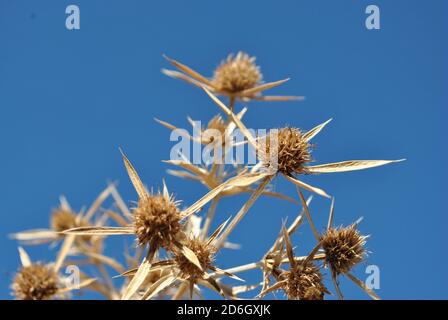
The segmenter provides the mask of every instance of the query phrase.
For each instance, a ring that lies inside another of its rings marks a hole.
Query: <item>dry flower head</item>
[[[286,142],[283,157],[283,165],[292,167],[283,167],[287,172],[291,172],[293,169],[312,174],[342,172],[361,170],[385,165],[396,162],[400,162],[404,160],[353,160],[310,166],[304,166],[303,159],[298,159],[291,162],[292,158],[288,155],[288,151],[299,151],[303,152],[306,145],[304,143],[308,143],[333,119],[330,119],[299,136],[297,131],[283,131],[282,135]],[[227,116],[232,120],[245,136],[249,144],[264,158],[271,155],[266,155],[266,144],[257,142],[255,138],[240,119],[234,113],[232,109],[228,107],[209,90],[207,88],[203,88],[206,93]],[[324,190],[314,187],[297,179],[289,174],[284,173],[285,177],[294,184],[299,187],[326,197],[330,197]],[[273,175],[278,171],[272,170],[268,170],[268,174]],[[290,148],[298,143],[300,149],[296,150],[297,147]],[[259,174],[266,176],[266,171]],[[270,169],[275,169],[275,167],[270,166]],[[288,140],[292,142],[291,146]],[[311,160],[307,156],[306,159]]]
[[[16,298],[22,300],[45,300],[52,299],[58,293],[59,287],[59,282],[58,277],[54,270],[48,266],[38,263],[36,263],[31,265],[22,267],[16,275],[12,285],[13,293]]]
[[[219,65],[215,70],[212,78],[210,79],[204,76],[187,66],[173,59],[165,57],[177,70],[169,70],[163,69],[162,72],[171,77],[182,80],[186,82],[201,88],[206,88],[218,94],[230,97],[232,100],[237,99],[248,101],[253,99],[261,101],[279,101],[300,100],[304,97],[292,96],[263,96],[262,92],[269,89],[281,85],[289,79],[266,83],[262,82],[262,75],[259,67],[255,63],[255,57],[249,55],[243,52],[239,52],[235,55],[229,54]]]
[[[273,269],[267,267],[268,271],[265,280],[264,290],[259,294],[263,297],[266,293],[274,291],[278,289],[282,289],[290,300],[322,300],[325,294],[329,293],[323,282],[323,277],[318,266],[315,265],[313,261],[321,245],[320,242],[304,260],[296,260],[290,237],[290,233],[294,231],[300,224],[302,213],[290,228],[286,229],[285,225],[282,226],[282,236],[278,238],[271,250],[266,256],[265,261],[267,263],[270,254],[274,258]],[[280,267],[282,260],[282,256],[286,256],[289,264],[289,270],[284,270]],[[271,273],[277,282],[273,285],[267,288],[268,278]],[[275,251],[276,248],[281,250]]]
[[[356,265],[364,259],[366,252],[365,247],[366,237],[360,234],[360,232],[356,229],[356,225],[353,224],[347,227],[329,228],[326,233],[322,235],[322,246],[326,254],[326,260],[327,262],[337,274],[346,274]]]
[[[204,270],[207,270],[211,268],[214,259],[214,255],[216,250],[213,246],[199,239],[195,238],[190,238],[184,245],[190,249],[196,256],[201,268],[196,265],[190,260],[185,257],[185,255],[179,252],[175,254],[174,259],[178,268],[180,271],[180,275],[182,278],[189,279],[201,278],[204,274]]]
[[[235,56],[231,54],[216,68],[212,81],[213,84],[218,91],[233,95],[245,90],[253,88],[260,84],[262,80],[262,75],[259,68],[255,63],[255,57],[252,57],[245,53],[240,52]]]
[[[311,152],[311,144],[305,139],[302,131],[298,128],[286,127],[278,130],[276,135],[272,136],[276,141],[271,141],[271,136],[272,135],[267,135],[265,140],[266,146],[266,153],[262,154],[263,159],[266,165],[270,165],[271,149],[273,146],[273,151],[276,151],[277,163],[277,168],[279,172],[289,176],[293,174],[301,174],[308,173],[306,166],[308,163],[312,161]],[[276,145],[271,144],[274,142]]]
[[[21,247],[18,248],[20,258],[22,266],[17,273],[11,285],[15,298],[21,300],[48,300],[58,298],[65,298],[70,291],[86,287],[94,283],[97,279],[85,277],[81,274],[81,280],[77,286],[64,286],[64,279],[59,276],[58,272],[70,250],[74,242],[74,236],[70,235],[65,238],[57,255],[56,262],[45,265],[39,262],[33,263],[25,250]]]
[[[215,130],[215,132],[219,132],[222,144],[224,144],[226,137],[226,130],[228,126],[228,125],[225,121],[222,116],[218,114],[218,115],[215,116],[209,121],[207,126],[207,130]],[[208,143],[212,143],[214,140],[214,136],[208,137],[202,137],[204,135],[201,135],[203,141],[201,142],[208,144]]]
[[[285,276],[287,280],[284,285],[283,288],[288,298],[292,300],[323,300],[325,293],[329,293],[323,282],[323,278],[319,268],[311,262],[305,265],[299,263],[292,269],[286,272]]]
[[[92,225],[80,216],[76,215],[73,211],[62,208],[55,208],[52,213],[50,223],[52,230],[58,232],[62,232],[69,229],[81,227],[88,227]],[[87,241],[91,240],[92,237],[87,235],[82,236],[82,240]],[[60,237],[64,237],[61,233]]]
[[[139,200],[138,205],[133,211],[135,234],[137,235],[138,243],[141,245],[146,245],[148,244],[152,246],[167,248],[171,247],[175,238],[181,230],[181,217],[180,212],[175,202],[168,198],[160,194],[150,195]]]

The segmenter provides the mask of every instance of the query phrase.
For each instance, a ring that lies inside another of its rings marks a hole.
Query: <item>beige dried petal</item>
[[[120,149],[121,154],[130,179],[140,199],[145,198],[149,196],[147,191],[136,171],[122,150]]]
[[[209,238],[206,243],[207,246],[211,244],[220,234],[227,224],[231,217],[229,217],[226,221],[221,224],[212,234]]]
[[[290,101],[301,101],[305,100],[305,97],[303,96],[257,96],[253,98],[253,99],[257,101],[273,102]]]
[[[186,171],[180,170],[176,170],[168,169],[166,172],[171,175],[181,178],[186,179],[197,181],[201,181],[202,180],[201,177],[196,176]]]
[[[74,290],[78,290],[89,286],[93,284],[97,279],[95,278],[87,278],[89,279],[82,280],[78,285],[74,286],[69,286],[65,288],[60,289],[59,292],[60,293],[64,293],[69,292]]]
[[[32,263],[30,258],[26,251],[21,247],[18,247],[19,254],[22,266],[25,267],[27,267],[31,265]]]
[[[115,185],[111,184],[111,193],[113,200],[114,198],[115,203],[120,210],[123,214],[126,217],[130,220],[132,220],[133,216],[125,203],[123,199],[116,188]]]
[[[198,258],[194,252],[186,246],[182,246],[181,251],[184,256],[192,263],[202,271],[203,271],[202,265],[201,264]]]
[[[154,118],[154,120],[162,125],[167,128],[173,131],[176,130],[178,131],[175,131],[184,137],[192,141],[194,141],[200,143],[201,143],[200,139],[198,139],[194,137],[189,134],[184,130],[177,127],[169,123],[156,118]]]
[[[151,269],[151,262],[154,256],[155,252],[153,251],[149,251],[147,256],[143,260],[134,276],[126,288],[122,296],[121,300],[130,300],[138,290],[145,280]]]
[[[243,293],[254,290],[255,289],[261,285],[261,283],[257,284],[251,285],[247,285],[237,286],[232,287],[232,294],[234,297],[241,293]]]
[[[227,187],[244,187],[249,186],[259,181],[264,178],[271,177],[271,175],[267,173],[263,172],[260,172],[256,173],[247,173],[241,174],[235,178],[229,179],[232,180],[228,185]]]
[[[210,269],[216,273],[218,275],[224,275],[236,280],[243,282],[245,282],[245,280],[233,274],[219,268],[214,266],[211,266]]]
[[[264,191],[262,194],[266,196],[267,196],[280,199],[283,200],[285,200],[294,204],[295,204],[299,203],[294,199],[288,196],[284,195],[280,193],[269,191]]]
[[[65,196],[61,196],[59,197],[60,203],[61,210],[62,209],[66,211],[72,211],[71,207],[68,202],[67,198]]]
[[[303,207],[301,211],[295,219],[291,224],[288,229],[288,234],[290,235],[295,232],[302,222],[303,220],[304,210]],[[306,204],[309,208],[309,206],[313,198],[313,196],[309,196],[307,200],[306,199]]]
[[[203,168],[201,168],[186,161],[176,160],[163,160],[162,162],[174,165],[179,166],[199,176],[204,177],[208,177],[209,174],[208,171]]]
[[[346,276],[351,280],[365,291],[372,299],[376,300],[380,300],[380,297],[370,288],[362,281],[357,278],[357,277],[350,273],[347,273]]]
[[[328,123],[332,121],[332,118],[330,118],[330,119],[323,123],[315,127],[307,132],[303,135],[303,139],[307,142],[308,142],[318,134]]]
[[[165,179],[162,180],[163,185],[163,189],[162,194],[164,198],[168,201],[172,200],[171,199],[170,192],[169,194],[168,188],[166,184]]]
[[[323,190],[305,183],[306,182],[301,181],[290,176],[284,175],[286,178],[287,179],[296,185],[311,192],[313,192],[320,195],[325,197],[330,198],[330,196]]]
[[[270,287],[267,288],[261,292],[260,293],[258,296],[261,298],[265,296],[265,295],[269,293],[277,290],[283,287],[284,284],[287,283],[287,280],[283,280],[276,283]]]
[[[340,289],[338,281],[336,274],[332,268],[330,266],[331,270],[331,275],[332,281],[334,285],[335,289],[339,299],[342,300],[344,299],[343,295]]]
[[[200,74],[189,67],[179,62],[164,55],[165,59],[166,59],[173,65],[177,68],[191,77],[196,80],[209,86],[212,86],[210,80]]]
[[[318,251],[321,247],[322,245],[322,241],[320,241],[313,249],[305,259],[303,263],[303,265],[306,265],[315,259],[315,257]]]
[[[65,237],[62,245],[57,256],[56,261],[53,268],[55,272],[56,273],[57,273],[61,267],[71,248],[74,242],[76,236],[72,234],[69,235]]]
[[[16,233],[11,235],[11,238],[20,241],[45,240],[56,240],[58,237],[57,233],[51,230],[45,229],[33,229],[35,230],[30,230]]]
[[[144,294],[142,298],[142,300],[149,300],[156,296],[156,295],[169,286],[177,280],[177,277],[171,274],[164,276],[159,279],[152,285],[148,289]]]
[[[310,213],[308,206],[302,193],[299,187],[297,187],[297,191],[299,195],[300,200],[305,213],[309,223],[314,235],[319,242],[320,238],[320,237],[318,232],[315,226]]]
[[[219,294],[224,298],[225,298],[225,294],[223,290],[216,280],[214,278],[210,277],[204,280],[199,280],[199,282],[211,289],[215,291]]]
[[[206,85],[207,84],[205,84],[194,79],[186,75],[185,74],[174,70],[162,69],[162,73],[168,76],[173,78],[182,80],[188,83],[198,87],[201,88]]]
[[[324,173],[345,172],[350,171],[361,170],[380,166],[396,162],[400,162],[406,159],[401,159],[399,160],[352,160],[334,163],[325,164],[313,166],[308,166],[307,169],[310,173]]]
[[[266,83],[253,88],[247,89],[243,91],[238,94],[240,96],[254,96],[259,93],[266,90],[280,85],[290,80],[288,77],[287,79],[285,79],[273,82]]]
[[[292,268],[296,265],[294,258],[294,254],[292,246],[289,235],[286,229],[284,224],[282,224],[282,228],[283,238],[285,243],[287,256],[290,264]]]
[[[176,130],[179,129],[175,126],[169,123],[164,121],[157,118],[154,118],[154,120],[162,125],[167,128],[171,130]],[[192,137],[190,136],[188,135],[188,137]]]
[[[134,228],[132,227],[98,227],[92,226],[94,227],[82,227],[69,229],[62,232],[63,234],[86,235],[96,235],[100,236],[115,235],[124,235],[135,234]]]
[[[331,203],[329,216],[327,224],[327,229],[328,231],[331,227],[333,223],[334,211],[334,207],[335,199],[333,196]]]
[[[172,267],[174,263],[174,261],[170,259],[169,260],[165,260],[156,262],[152,264],[148,274],[155,272],[159,272]],[[135,268],[128,270],[118,275],[113,277],[114,278],[126,277],[133,276],[137,273],[138,269],[139,268]]]

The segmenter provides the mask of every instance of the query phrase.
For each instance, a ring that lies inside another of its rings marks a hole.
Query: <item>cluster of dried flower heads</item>
[[[168,76],[185,81],[204,90],[222,112],[211,119],[205,129],[216,129],[223,138],[230,136],[237,129],[243,133],[247,143],[259,153],[259,162],[254,166],[229,164],[219,161],[198,165],[191,163],[188,159],[164,161],[179,169],[169,171],[172,175],[199,182],[207,187],[208,193],[186,208],[182,208],[169,192],[164,182],[162,191],[149,192],[126,155],[122,152],[124,164],[138,198],[133,208],[129,208],[114,184],[109,184],[87,211],[74,212],[65,198],[61,197],[59,207],[52,212],[48,229],[36,229],[17,233],[12,236],[24,245],[49,243],[60,246],[55,261],[50,263],[32,262],[25,250],[19,246],[19,254],[22,266],[16,273],[11,286],[15,298],[28,300],[67,299],[77,292],[93,290],[108,299],[167,299],[200,298],[205,287],[229,299],[239,299],[241,294],[253,292],[252,297],[262,298],[271,293],[283,292],[288,299],[320,300],[334,293],[323,283],[328,269],[337,297],[343,298],[338,278],[345,275],[374,299],[378,299],[377,294],[352,274],[352,269],[366,258],[365,242],[367,238],[358,231],[357,222],[345,227],[333,227],[333,200],[331,204],[327,230],[320,235],[314,224],[303,190],[329,198],[325,191],[299,180],[300,175],[350,171],[370,168],[396,162],[387,160],[354,160],[312,166],[311,140],[329,123],[331,119],[307,131],[292,127],[279,128],[275,146],[268,136],[263,143],[248,130],[242,120],[247,108],[235,114],[236,102],[302,100],[297,96],[267,96],[262,92],[285,83],[288,79],[263,84],[261,70],[255,63],[255,58],[241,52],[236,55],[229,55],[214,71],[213,77],[207,78],[182,63],[165,57],[177,70],[161,70]],[[226,239],[260,196],[275,197],[289,202],[295,200],[271,190],[270,183],[278,176],[283,176],[296,188],[302,211],[289,226],[283,223],[278,237],[260,260],[225,269],[218,267],[214,256],[223,248],[236,248]],[[317,241],[314,249],[305,256],[296,256],[290,238],[306,219]],[[107,235],[127,235],[135,238],[134,244],[123,247],[123,259],[106,255],[104,249]],[[217,206],[221,198],[249,193],[249,198],[235,214],[222,217],[217,214]],[[225,140],[202,135],[187,137],[195,142],[206,145],[220,144],[224,152],[235,146]],[[259,283],[247,284],[242,278],[245,271],[259,269],[261,276]],[[277,170],[268,170],[271,166],[269,155],[274,147],[277,158]],[[77,266],[73,277],[61,272],[63,266]],[[210,228],[214,219],[220,219],[221,225],[211,233]],[[166,121],[156,120],[171,131],[178,128]],[[228,99],[227,105],[216,96],[222,96]],[[237,285],[228,279],[244,282]]]

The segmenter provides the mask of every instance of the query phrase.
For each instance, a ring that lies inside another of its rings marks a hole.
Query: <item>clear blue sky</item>
[[[307,129],[333,116],[334,120],[316,140],[315,159],[320,163],[350,159],[381,159],[408,158],[406,162],[367,171],[308,177],[306,181],[322,187],[336,197],[336,224],[348,224],[363,215],[362,232],[373,235],[367,244],[371,253],[366,263],[357,268],[356,273],[363,278],[366,264],[379,265],[381,272],[381,288],[378,292],[382,298],[448,298],[446,234],[447,221],[446,202],[447,160],[446,141],[448,52],[446,15],[448,8],[446,1],[315,1],[225,1],[218,5],[216,1],[34,1],[0,0],[0,216],[0,298],[9,298],[9,283],[19,263],[15,242],[7,238],[9,233],[25,229],[47,226],[50,209],[57,205],[59,195],[64,194],[76,209],[88,205],[108,181],[118,181],[125,200],[136,200],[121,162],[118,147],[123,147],[148,184],[158,186],[164,176],[170,188],[187,205],[205,193],[204,187],[166,175],[167,165],[160,162],[170,156],[169,131],[152,121],[156,117],[187,127],[186,116],[208,121],[218,110],[203,92],[160,74],[160,68],[168,66],[161,54],[170,55],[209,75],[222,57],[242,49],[256,56],[267,81],[290,77],[291,81],[271,93],[306,95],[306,101],[293,103],[251,104],[245,119],[249,127],[264,128],[292,125]],[[231,240],[242,244],[241,251],[226,251],[217,258],[222,268],[258,259],[270,245],[279,231],[282,219],[295,216],[297,209],[294,205],[271,199],[261,199],[231,236]],[[381,12],[381,30],[369,31],[364,27],[365,7],[369,4],[379,5]],[[81,11],[81,31],[68,31],[65,27],[65,6],[78,4]],[[297,254],[306,254],[311,247],[309,226],[305,225],[293,239]],[[328,201],[316,198],[311,207],[319,228],[323,228],[329,205]],[[242,203],[243,198],[222,203],[217,223],[235,212]],[[56,251],[44,246],[28,249],[34,259],[51,259]],[[342,288],[348,298],[366,298],[353,284],[343,280]],[[281,179],[274,184],[277,191],[294,196],[294,189]],[[121,249],[120,242],[112,242],[107,251],[117,255]],[[246,275],[247,281],[254,281],[255,275]]]

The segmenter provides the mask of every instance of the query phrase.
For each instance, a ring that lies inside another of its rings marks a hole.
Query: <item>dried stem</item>
[[[172,300],[181,300],[185,293],[188,288],[188,282],[182,282],[174,295],[173,294]]]
[[[223,271],[233,274],[241,273],[259,268],[263,268],[264,264],[266,263],[262,260],[259,261],[231,268],[226,269]],[[302,262],[306,260],[309,256],[297,256],[299,257],[294,257],[294,260],[298,262]],[[321,260],[325,259],[325,254],[316,254],[313,259],[314,260]],[[280,264],[286,264],[290,261],[286,258],[286,259],[281,259]],[[265,260],[268,262],[272,262],[273,261],[269,259]],[[212,275],[221,276],[214,273],[210,275]]]
[[[331,264],[335,255],[346,259],[347,254],[334,254],[324,244],[325,236],[333,230],[334,198],[332,202],[325,233],[321,237],[314,223],[306,202],[301,189],[329,197],[325,191],[307,184],[299,179],[299,175],[352,171],[376,167],[395,162],[394,160],[353,160],[311,166],[311,140],[329,123],[331,119],[305,132],[298,128],[280,128],[282,147],[277,150],[281,165],[278,171],[296,186],[303,209],[287,229],[285,225],[273,245],[258,261],[222,270],[215,263],[215,254],[223,247],[230,234],[242,220],[257,200],[264,192],[275,175],[259,172],[260,166],[270,164],[262,161],[254,167],[226,164],[228,150],[247,143],[258,151],[262,148],[241,119],[248,108],[243,108],[238,114],[234,113],[236,101],[285,101],[297,98],[290,96],[265,96],[264,91],[278,86],[289,79],[264,83],[260,69],[255,63],[255,58],[241,52],[235,56],[231,55],[218,66],[212,78],[203,76],[189,67],[173,59],[166,58],[177,70],[163,70],[168,76],[182,80],[203,89],[225,114],[217,116],[210,121],[207,129],[217,128],[222,137],[227,138],[238,128],[247,139],[242,142],[234,143],[220,142],[224,149],[219,160],[216,155],[211,164],[198,165],[185,161],[165,161],[182,167],[183,171],[176,171],[178,176],[199,181],[209,188],[209,192],[188,208],[178,214],[176,201],[171,202],[171,197],[164,182],[162,204],[154,206],[155,197],[148,190],[131,163],[120,149],[126,169],[139,198],[138,207],[131,212],[114,184],[110,184],[96,199],[86,213],[75,214],[64,197],[61,198],[61,208],[69,212],[61,223],[52,223],[50,229],[25,231],[26,237],[17,240],[47,241],[56,244],[63,241],[54,263],[47,264],[53,268],[55,276],[63,265],[67,265],[66,256],[77,255],[83,257],[76,262],[78,266],[90,265],[98,276],[98,281],[83,274],[83,285],[102,294],[108,299],[145,299],[170,297],[174,300],[183,299],[189,289],[191,298],[196,286],[204,285],[222,295],[238,299],[238,294],[262,285],[261,293],[256,298],[262,298],[266,293],[282,288],[290,298],[291,281],[301,280],[309,267],[320,282],[322,278],[319,268],[329,265],[334,286],[339,298],[344,299],[338,283],[338,275],[345,275],[374,299],[379,299],[375,292],[362,281],[348,271],[340,272]],[[129,255],[126,248],[123,254],[126,259],[126,267],[104,253],[103,237],[110,235],[133,235],[140,243],[135,255]],[[209,236],[210,229],[216,216],[219,202],[225,197],[249,192],[250,196],[233,218],[229,217]],[[305,216],[318,243],[308,256],[294,256],[294,247],[289,237],[304,222]],[[236,274],[260,269],[263,281],[251,286],[230,287],[221,283],[219,278],[226,276],[234,279],[241,280]],[[185,219],[202,209],[211,200],[203,225],[191,223],[194,235],[199,235],[199,240],[185,233]],[[26,276],[13,286],[18,297],[36,293],[35,287],[28,285]],[[124,286],[116,288],[108,271],[110,267],[127,279]],[[23,268],[33,267],[33,263],[23,248],[18,248]],[[313,291],[307,292],[307,297],[322,299],[329,291],[322,285],[318,295]],[[112,197],[114,208],[109,210],[101,208],[104,202]],[[357,236],[358,252],[364,252],[364,237]],[[52,298],[59,293],[66,294],[71,289],[54,290],[46,296]],[[192,141],[202,145],[206,144],[206,138],[197,139],[186,134]],[[169,123],[157,120],[172,131],[178,128]],[[341,245],[336,245],[336,253],[348,245],[343,240]],[[228,97],[227,106],[214,95]],[[173,214],[168,215],[165,201],[170,203]],[[271,191],[270,196],[286,199],[287,197]],[[162,242],[153,240],[162,236],[164,231],[169,231]],[[109,218],[114,221],[111,226],[104,225]],[[188,118],[195,132],[197,128],[192,120]],[[141,205],[151,200],[151,206]],[[210,143],[215,142],[217,147],[218,140],[211,139]],[[289,269],[283,268],[283,264],[289,264]],[[92,219],[98,213],[100,218]],[[359,262],[357,259],[350,267]],[[273,278],[277,282],[271,285]],[[146,256],[140,261],[146,251]]]
[[[243,218],[248,211],[261,194],[272,179],[272,176],[266,176],[263,180],[258,187],[252,194],[248,201],[247,201],[236,215],[229,224],[227,228],[223,232],[217,241],[215,245],[218,249],[222,246],[226,240],[228,236],[233,230],[236,226]]]
[[[220,196],[218,196],[212,200],[209,210],[207,213],[207,214],[202,230],[202,239],[206,239],[212,222],[215,216],[217,206],[220,200]]]
[[[320,241],[320,237],[318,232],[314,224],[309,211],[308,206],[302,193],[299,187],[296,187],[302,204],[307,218],[309,222],[310,226],[317,241]]]

